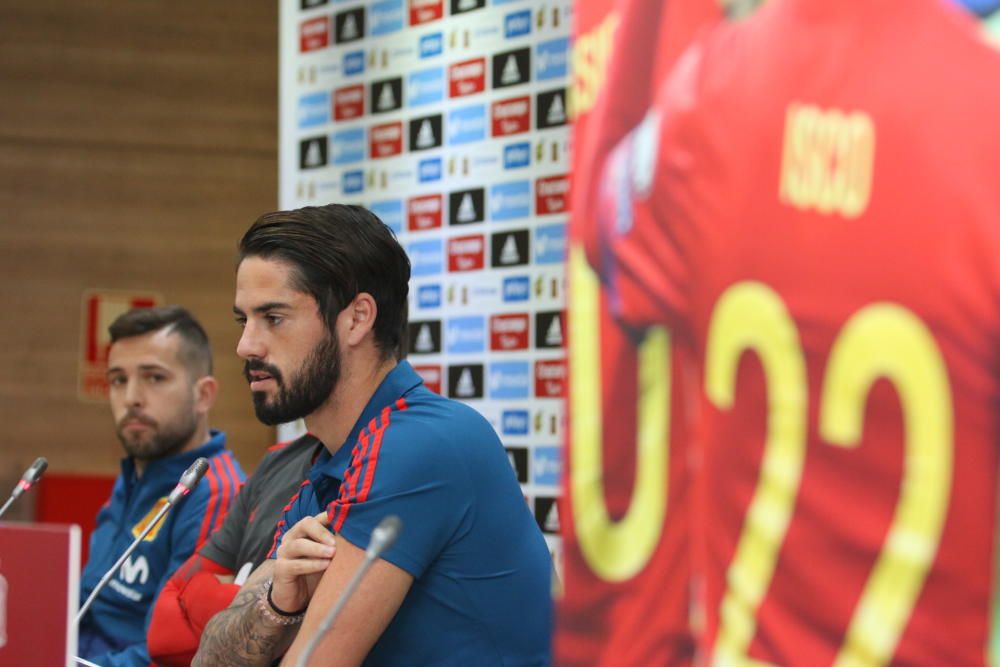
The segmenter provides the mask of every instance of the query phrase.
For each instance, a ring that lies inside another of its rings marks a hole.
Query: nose
[[[129,378],[125,387],[125,401],[127,406],[134,407],[140,407],[144,404],[144,400],[141,382],[136,378]]]
[[[265,353],[265,348],[252,321],[248,321],[244,327],[236,348],[238,356],[246,360],[254,358],[263,358]]]

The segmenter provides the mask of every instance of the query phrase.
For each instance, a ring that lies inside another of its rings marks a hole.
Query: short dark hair
[[[374,334],[375,343],[384,358],[403,359],[406,351],[410,262],[391,229],[370,211],[360,206],[330,204],[264,214],[253,223],[239,243],[238,263],[253,256],[285,262],[292,266],[292,288],[313,296],[329,331],[333,332],[337,316],[359,293],[366,292],[372,296],[377,306]]]
[[[203,328],[185,308],[175,305],[170,306],[134,308],[116,318],[108,328],[112,344],[121,339],[140,336],[149,333],[166,329],[168,333],[178,335],[181,340],[177,356],[190,372],[193,379],[212,374],[212,353],[209,340]]]

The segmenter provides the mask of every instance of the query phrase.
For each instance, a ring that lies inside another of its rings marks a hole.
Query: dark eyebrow
[[[252,309],[255,314],[262,314],[273,310],[290,309],[291,305],[284,302],[268,302],[255,307]]]
[[[284,302],[268,302],[252,308],[252,311],[256,314],[263,314],[274,310],[291,309],[291,305]],[[233,313],[238,317],[245,318],[246,316],[245,312],[241,309],[234,305],[233,308]]]
[[[143,372],[150,371],[154,371],[169,372],[169,369],[159,364],[143,364],[138,367],[138,370]],[[123,373],[126,371],[122,368],[117,366],[109,367],[107,371],[107,375],[110,375],[114,373]]]

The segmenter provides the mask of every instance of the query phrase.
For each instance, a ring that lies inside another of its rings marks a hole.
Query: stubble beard
[[[127,413],[117,424],[116,433],[127,455],[139,461],[150,461],[169,457],[181,451],[190,441],[198,428],[198,420],[193,411],[193,400],[189,400],[173,419],[163,424],[144,416]],[[137,418],[149,426],[149,430],[126,434],[124,427],[124,423]]]

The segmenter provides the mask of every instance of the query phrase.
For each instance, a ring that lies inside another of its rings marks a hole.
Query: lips
[[[244,375],[250,386],[251,391],[264,391],[274,384],[278,382],[280,378],[280,373],[274,368],[267,365],[259,360],[250,360],[245,364],[244,371]]]
[[[262,391],[267,388],[270,384],[274,383],[274,378],[268,373],[261,371],[251,371],[248,375],[249,382],[251,391]]]
[[[154,420],[132,414],[127,414],[119,423],[119,429],[123,431],[136,430],[143,430],[155,428],[156,424]]]

